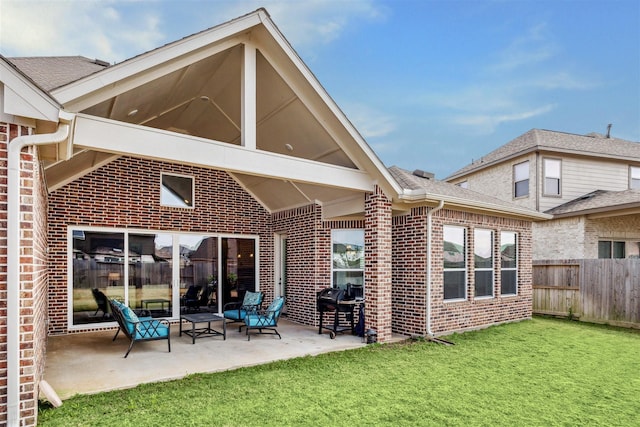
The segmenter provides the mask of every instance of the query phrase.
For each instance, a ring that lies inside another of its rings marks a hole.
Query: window
[[[517,295],[517,273],[518,261],[517,236],[515,232],[501,232],[500,236],[501,242],[501,246],[500,250],[501,254],[501,295]]]
[[[514,198],[529,196],[529,161],[528,161],[514,165],[513,169],[514,183]]]
[[[474,264],[475,294],[476,297],[486,297],[493,296],[493,280],[494,276],[493,249],[493,233],[491,230],[479,229],[474,229]]]
[[[193,198],[194,200],[194,193],[193,178],[191,177],[174,175],[162,173],[161,176],[161,205],[175,207],[190,208],[194,207]]]
[[[627,244],[623,241],[598,241],[598,258],[602,259],[615,258],[625,258],[626,254],[625,248]]]
[[[629,188],[632,189],[640,189],[640,167],[636,167],[632,166],[630,168],[630,181]]]
[[[467,272],[466,255],[466,229],[461,227],[451,226],[443,226],[443,248],[444,270],[443,276],[444,290],[444,300],[455,300],[466,299],[466,290],[467,286],[466,279]]]
[[[467,189],[468,187],[468,181],[463,181],[458,184],[461,188],[463,188]]]
[[[360,229],[337,229],[332,231],[332,286],[341,288],[346,290],[348,285],[364,286],[364,270],[365,266],[364,249],[364,230]]]
[[[548,196],[559,196],[561,193],[561,160],[555,159],[544,159],[544,194]]]

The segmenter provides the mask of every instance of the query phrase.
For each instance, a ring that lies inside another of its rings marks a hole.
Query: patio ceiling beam
[[[373,191],[374,182],[367,173],[359,170],[258,150],[207,139],[85,115],[80,114],[76,116],[73,140],[74,146],[100,151],[205,167],[246,174],[315,184],[360,191]]]

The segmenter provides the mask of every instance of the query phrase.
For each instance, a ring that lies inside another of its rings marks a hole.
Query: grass
[[[71,398],[58,409],[41,408],[38,426],[141,426],[178,425],[182,426],[387,425],[513,426],[638,425],[640,410],[640,332],[545,318],[536,319],[447,337],[456,346],[445,346],[422,341],[409,341],[405,344],[373,345],[360,349],[296,359],[219,373],[194,375],[178,381],[142,385],[132,389]]]

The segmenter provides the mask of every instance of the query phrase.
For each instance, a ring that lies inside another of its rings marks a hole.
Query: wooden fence
[[[533,313],[545,314],[575,318],[588,322],[603,323],[627,327],[640,328],[640,259],[584,259],[582,260],[554,260],[533,262]]]

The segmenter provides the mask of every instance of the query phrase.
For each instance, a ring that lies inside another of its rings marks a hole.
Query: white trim
[[[469,283],[468,282],[469,260],[468,261],[469,253],[469,240],[467,227],[453,224],[443,224],[442,236],[443,238],[443,278],[442,283],[443,289],[442,298],[444,302],[454,302],[467,301],[469,297],[468,290]],[[445,228],[458,229],[463,231],[464,243],[463,241],[464,249],[463,257],[464,263],[464,268],[446,268],[444,265],[444,241]],[[464,297],[448,298],[445,297],[445,283],[444,276],[446,272],[464,272]]]
[[[188,175],[178,174],[171,172],[166,172],[160,171],[160,182],[159,193],[160,207],[169,208],[191,209],[195,209],[196,205],[195,196],[196,192],[195,188],[196,184],[196,178],[192,175]],[[162,199],[162,188],[163,186],[162,179],[164,175],[171,176],[180,178],[191,179],[191,206],[184,206],[167,204],[163,204]]]
[[[197,137],[85,115],[78,115],[75,124],[74,145],[95,150],[154,159],[164,161],[213,168],[227,171],[286,180],[292,180],[339,188],[370,192],[374,191],[374,183],[366,172],[354,169],[317,162],[259,150],[248,149],[244,147]]]

